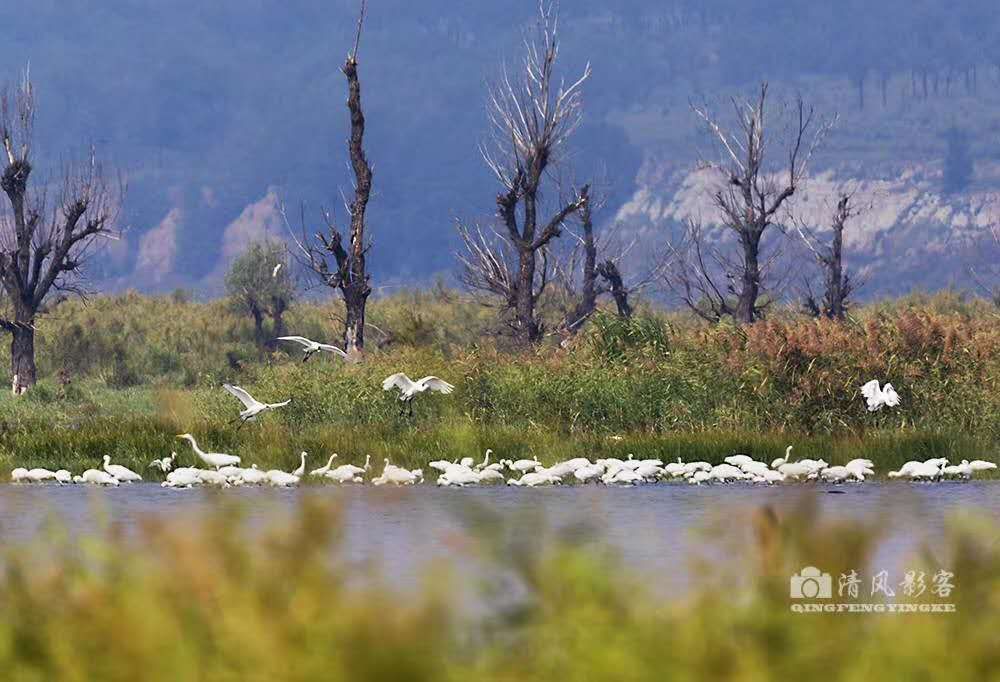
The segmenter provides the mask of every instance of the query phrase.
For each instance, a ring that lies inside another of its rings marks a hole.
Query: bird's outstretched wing
[[[883,405],[883,397],[878,380],[872,380],[861,386],[861,394],[865,397],[869,411],[876,411]]]
[[[343,350],[335,346],[328,344],[319,344],[320,349],[324,351],[333,353],[338,355],[346,359],[348,357],[347,353]]]
[[[880,392],[880,388],[878,380],[872,380],[861,386],[861,393],[866,399],[870,400],[878,398]]]
[[[312,341],[304,337],[298,336],[285,336],[281,337],[277,337],[277,340],[296,342],[304,347],[308,347],[312,345]]]
[[[897,407],[900,403],[900,398],[898,394],[894,389],[890,383],[886,383],[882,390],[882,399],[885,405],[889,407]]]
[[[404,373],[397,373],[387,377],[382,384],[383,391],[388,391],[395,387],[403,391],[405,391],[412,387],[413,383],[411,379]]]
[[[436,391],[445,394],[449,394],[453,392],[454,386],[435,376],[428,376],[419,380],[418,383],[424,385],[429,390]]]
[[[223,388],[232,395],[241,401],[246,408],[252,408],[261,404],[246,391],[239,387],[224,383]]]

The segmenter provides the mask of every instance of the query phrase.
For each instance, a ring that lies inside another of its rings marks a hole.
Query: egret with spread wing
[[[274,410],[287,405],[291,402],[291,398],[282,402],[269,404],[260,402],[254,398],[245,390],[240,387],[224,383],[223,388],[232,395],[241,401],[246,409],[240,412],[239,417],[241,424],[254,419],[259,415],[265,412]]]
[[[304,350],[303,362],[307,361],[313,355],[318,352],[323,351],[336,354],[346,359],[348,356],[345,351],[333,345],[316,342],[301,336],[284,336],[278,338],[278,340],[294,342],[303,346]]]
[[[409,406],[409,415],[413,414],[412,402],[414,397],[427,391],[434,391],[444,394],[449,394],[453,392],[454,386],[435,376],[426,376],[415,382],[403,373],[396,373],[386,378],[382,385],[384,391],[389,391],[397,387],[400,392],[399,400],[403,402],[405,406]],[[400,414],[402,414],[404,408],[401,408]]]
[[[901,403],[900,398],[890,383],[886,383],[881,389],[878,380],[871,380],[862,386],[860,390],[863,396],[866,400],[869,411],[874,412],[880,410],[883,406],[890,407],[896,407]]]

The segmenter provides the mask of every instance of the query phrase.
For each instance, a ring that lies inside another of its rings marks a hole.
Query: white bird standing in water
[[[882,407],[896,407],[901,403],[900,398],[890,383],[886,383],[881,389],[878,380],[871,380],[862,386],[860,390],[867,402],[868,410],[871,412],[879,411]]]
[[[438,392],[446,395],[453,392],[454,386],[435,376],[426,376],[415,382],[404,373],[396,373],[386,378],[382,385],[384,391],[389,391],[397,387],[400,392],[399,400],[409,407],[409,413],[412,417],[412,402],[414,397],[429,390]],[[402,408],[400,414],[404,413]]]
[[[142,477],[138,474],[121,465],[111,464],[109,455],[103,456],[103,467],[104,471],[114,477],[121,482],[129,483],[138,481],[142,481]]]
[[[239,419],[242,424],[248,421],[255,420],[258,415],[287,405],[291,402],[291,398],[282,402],[269,404],[260,402],[254,398],[245,390],[240,387],[224,383],[223,388],[232,395],[241,401],[246,409],[240,412]]]
[[[348,354],[343,350],[333,345],[316,342],[301,336],[284,336],[282,337],[277,337],[277,340],[294,342],[301,345],[304,350],[303,362],[305,362],[316,353],[321,351],[328,352],[338,355],[343,358],[348,358]]]
[[[239,466],[241,463],[241,457],[222,453],[207,453],[201,450],[193,436],[187,433],[178,435],[177,438],[188,440],[191,445],[194,452],[200,459],[208,465],[218,469],[225,466]]]
[[[312,470],[309,473],[309,475],[314,476],[325,476],[330,469],[335,458],[337,458],[337,454],[335,453],[331,455],[326,465]]]
[[[307,454],[304,450],[300,454],[301,459],[300,466],[291,473],[298,478],[302,477],[305,473],[305,463]]]

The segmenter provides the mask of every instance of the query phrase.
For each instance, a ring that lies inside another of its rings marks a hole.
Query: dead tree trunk
[[[9,330],[12,336],[11,347],[11,375],[13,379],[13,393],[20,395],[37,382],[37,372],[35,358],[35,343],[34,312],[29,305],[22,304],[15,304],[15,319]]]
[[[613,260],[607,260],[598,267],[598,273],[607,283],[608,289],[616,304],[617,311],[619,316],[626,319],[631,318],[633,311],[629,299],[629,291],[625,286],[618,267]]]
[[[97,238],[117,236],[111,230],[116,215],[118,198],[108,191],[101,168],[92,153],[86,164],[67,170],[56,192],[60,203],[54,210],[46,206],[46,190],[34,191],[29,182],[32,171],[31,148],[35,107],[33,86],[26,75],[15,91],[6,90],[0,98],[0,130],[6,162],[0,175],[0,187],[7,199],[6,214],[0,221],[0,282],[13,310],[13,320],[0,319],[0,327],[11,334],[11,369],[14,394],[21,394],[37,382],[34,336],[34,324],[48,294],[53,290],[82,293],[79,276],[86,256],[93,251]]]
[[[346,352],[353,358],[360,358],[364,353],[366,304],[372,291],[367,264],[367,254],[371,245],[367,235],[366,209],[371,196],[373,175],[364,150],[364,138],[366,122],[362,107],[360,78],[358,72],[358,53],[361,34],[366,11],[366,2],[362,0],[354,46],[341,69],[348,81],[348,106],[350,117],[349,155],[354,176],[354,195],[348,208],[350,215],[350,231],[349,244],[344,245],[343,236],[330,215],[326,215],[327,233],[319,232],[311,238],[306,232],[303,220],[302,239],[296,238],[300,261],[320,278],[325,285],[340,291],[345,305],[343,339]]]
[[[365,316],[367,299],[371,293],[370,278],[366,268],[367,245],[365,241],[366,211],[372,189],[372,173],[363,148],[365,120],[361,104],[361,90],[357,69],[356,48],[342,69],[347,78],[349,87],[348,107],[350,112],[351,128],[349,151],[352,166],[355,176],[355,196],[350,209],[351,219],[351,242],[348,257],[342,261],[338,258],[338,266],[342,273],[341,280],[346,310],[344,340],[347,353],[362,353],[364,348]]]
[[[565,319],[562,326],[569,334],[575,334],[592,314],[596,308],[599,291],[597,281],[598,274],[597,257],[597,246],[594,234],[592,215],[592,208],[589,201],[589,187],[584,187],[579,195],[585,199],[585,205],[580,209],[581,231],[581,244],[583,252],[582,281],[580,293],[580,300]],[[568,277],[573,277],[571,272]]]
[[[846,271],[843,260],[843,237],[847,222],[859,213],[852,203],[852,195],[845,193],[840,195],[831,223],[832,234],[829,245],[820,244],[804,225],[797,225],[799,235],[811,251],[822,272],[823,282],[823,294],[821,299],[817,298],[808,287],[803,302],[805,310],[817,318],[821,316],[836,320],[846,319],[850,296],[856,291],[856,284]]]

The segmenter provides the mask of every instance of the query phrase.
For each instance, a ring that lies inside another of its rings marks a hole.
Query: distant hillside
[[[890,278],[900,248],[915,249],[911,240],[950,245],[956,218],[930,220],[906,202],[946,202],[955,215],[992,202],[993,162],[1000,162],[1000,81],[1000,14],[990,1],[903,0],[778,3],[768,0],[637,0],[622,7],[592,0],[563,1],[561,69],[569,76],[591,61],[595,73],[586,90],[586,115],[564,175],[573,178],[607,177],[612,189],[606,216],[655,218],[644,206],[672,202],[687,172],[705,151],[705,140],[689,111],[690,100],[718,102],[767,78],[785,95],[798,91],[824,111],[840,111],[841,125],[820,156],[818,167],[890,187],[895,208],[882,208],[871,253],[872,291],[940,285],[960,276],[960,266],[936,259],[940,274],[905,268]],[[128,178],[127,236],[93,272],[105,287],[162,290],[182,285],[217,292],[220,271],[248,238],[286,233],[278,209],[283,202],[296,214],[304,201],[309,225],[318,224],[321,205],[344,217],[338,190],[350,185],[344,148],[347,125],[343,76],[338,71],[354,31],[355,0],[219,3],[144,0],[97,4],[83,0],[36,0],[6,7],[0,31],[0,75],[12,81],[29,61],[39,94],[39,173],[55,176],[59,160],[94,143]],[[376,190],[370,213],[376,239],[372,260],[379,282],[403,282],[453,271],[454,217],[489,218],[496,189],[476,149],[486,133],[485,83],[518,57],[521,30],[532,18],[536,0],[473,2],[371,0],[361,53],[361,72]],[[946,131],[954,126],[967,134],[978,169],[968,194],[932,200]],[[899,215],[901,228],[888,224],[888,215]]]

